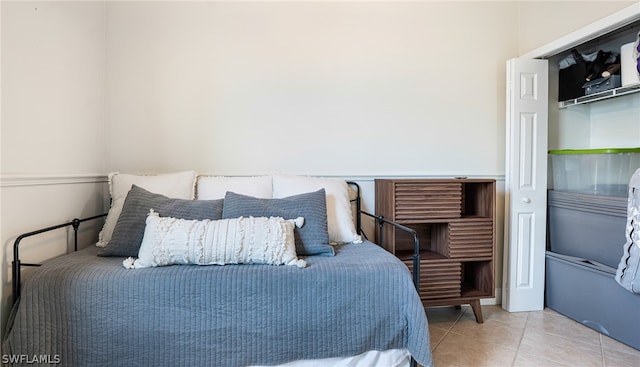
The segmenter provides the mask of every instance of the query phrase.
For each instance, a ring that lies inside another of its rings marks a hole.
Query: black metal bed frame
[[[107,212],[102,214],[82,219],[75,218],[69,222],[44,228],[19,235],[16,239],[13,246],[12,277],[13,303],[15,303],[19,298],[21,290],[21,267],[25,266],[32,267],[37,267],[42,264],[30,263],[24,263],[20,261],[19,252],[19,247],[20,243],[24,238],[29,237],[65,227],[72,226],[74,231],[74,251],[78,251],[78,232],[80,223],[107,216]]]
[[[360,185],[355,182],[347,181],[347,183],[355,188],[357,194],[356,199],[352,200],[355,204],[357,213],[356,218],[356,227],[358,234],[367,238],[362,229],[362,214],[372,218],[378,223],[378,237],[379,241],[378,245],[382,246],[383,230],[385,224],[391,225],[412,235],[414,243],[414,252],[412,258],[400,259],[407,260],[411,259],[413,264],[413,282],[415,287],[419,292],[420,284],[420,249],[418,236],[416,231],[393,221],[386,219],[382,216],[375,215],[362,210],[361,195]],[[13,303],[15,304],[20,297],[21,289],[21,270],[22,266],[37,267],[43,264],[20,262],[19,249],[21,241],[25,238],[62,228],[72,226],[74,233],[74,251],[78,251],[78,232],[80,224],[84,222],[104,217],[108,214],[106,213],[101,214],[81,219],[76,218],[68,222],[25,233],[18,236],[14,243],[13,250],[12,273]],[[417,362],[411,357],[411,367],[417,366]]]
[[[412,235],[414,243],[414,250],[412,258],[412,269],[413,283],[417,291],[419,292],[420,286],[420,251],[419,238],[416,231],[393,221],[386,219],[382,216],[369,213],[362,210],[360,187],[356,182],[348,181],[346,182],[355,188],[357,195],[355,201],[357,215],[356,216],[356,228],[358,233],[366,238],[366,236],[362,229],[362,214],[374,218],[378,225],[378,245],[383,246],[383,229],[385,224],[391,225]],[[419,367],[417,362],[412,356],[410,359],[410,367]],[[404,261],[409,259],[400,259]]]
[[[384,226],[386,224],[393,226],[401,230],[406,232],[413,237],[414,247],[413,256],[410,258],[401,258],[401,260],[412,260],[412,271],[414,287],[419,291],[420,285],[420,248],[418,234],[414,229],[408,227],[387,219],[382,216],[369,213],[362,210],[361,201],[360,186],[356,182],[348,181],[347,183],[356,188],[357,196],[355,200],[357,214],[356,219],[356,228],[358,233],[366,238],[366,236],[362,230],[362,222],[361,215],[363,214],[369,217],[374,218],[378,225],[377,231],[378,237],[377,243],[382,246]]]

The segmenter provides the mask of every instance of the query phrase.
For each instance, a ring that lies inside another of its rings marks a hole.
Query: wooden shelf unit
[[[483,322],[479,299],[495,297],[495,246],[496,212],[495,205],[496,187],[494,179],[375,179],[375,214],[397,222],[417,231],[420,244],[420,296],[425,306],[437,306],[471,304],[478,322]],[[391,226],[386,226],[376,239],[386,249],[400,258],[412,269],[413,237]]]

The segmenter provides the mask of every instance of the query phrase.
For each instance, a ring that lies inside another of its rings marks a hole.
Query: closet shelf
[[[625,86],[624,86],[593,94],[577,98],[559,102],[559,108],[565,108],[570,106],[589,103],[621,96],[640,92],[640,83],[637,83]]]

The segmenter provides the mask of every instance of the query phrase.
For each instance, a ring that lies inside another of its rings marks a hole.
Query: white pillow
[[[282,198],[303,193],[316,191],[324,187],[326,194],[327,222],[330,242],[335,243],[362,243],[361,237],[357,234],[354,223],[350,200],[350,194],[348,184],[343,179],[298,176],[277,175],[273,175],[273,198]]]
[[[280,217],[245,217],[217,220],[188,220],[169,217],[161,217],[152,210],[146,220],[145,232],[137,260],[128,257],[122,264],[128,268],[140,268],[182,264],[211,265],[238,264],[253,264],[292,265],[299,267],[306,267],[306,261],[297,258],[294,240],[294,225],[300,227],[304,221],[302,217],[292,220],[286,220]]]
[[[240,194],[261,198],[272,198],[272,176],[241,177],[221,176],[199,176],[197,180],[197,200],[210,200],[223,199],[227,191],[231,191]]]
[[[154,175],[144,175],[122,174],[115,172],[109,174],[109,187],[111,199],[111,205],[104,225],[98,237],[98,242],[95,244],[99,247],[105,247],[111,239],[114,229],[123,207],[125,199],[129,191],[134,184],[145,189],[150,192],[163,195],[170,198],[183,199],[194,199],[195,195],[195,185],[197,174],[193,171],[185,171],[182,172]]]

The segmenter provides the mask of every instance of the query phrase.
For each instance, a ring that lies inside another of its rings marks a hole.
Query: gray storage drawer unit
[[[615,281],[615,269],[599,264],[595,264],[583,259],[547,252],[546,257],[546,302],[548,307],[593,329],[634,348],[640,350],[640,294],[635,294],[626,290]]]
[[[604,196],[549,190],[548,194],[549,246],[551,251],[566,255],[584,258],[616,268],[621,260],[625,240],[625,232],[627,217],[627,197]]]

